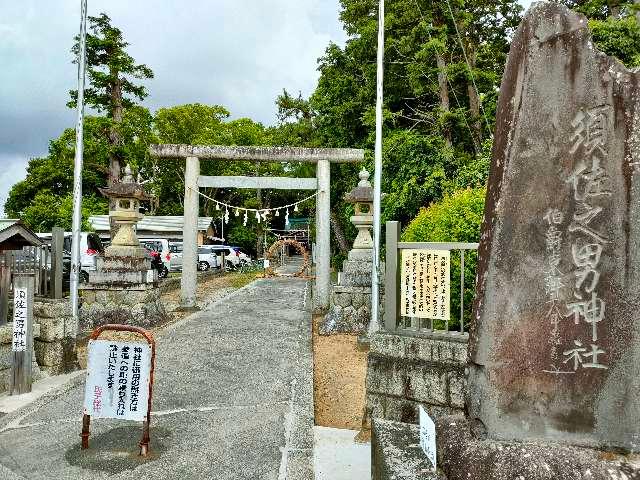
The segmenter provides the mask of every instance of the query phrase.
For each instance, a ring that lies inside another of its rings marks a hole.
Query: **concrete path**
[[[315,480],[371,480],[371,448],[370,443],[356,443],[355,438],[358,431],[317,426],[314,429],[314,464]]]
[[[311,318],[306,281],[292,278],[276,278],[257,281],[167,329],[157,337],[157,361],[151,429],[151,455],[146,459],[136,456],[142,427],[139,423],[97,419],[91,424],[90,450],[79,450],[84,376],[80,376],[60,390],[0,419],[0,479],[179,479],[257,479],[313,479],[313,426]]]

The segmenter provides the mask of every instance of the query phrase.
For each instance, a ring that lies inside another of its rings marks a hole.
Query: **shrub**
[[[480,231],[484,210],[486,188],[480,188],[460,190],[425,208],[421,209],[419,213],[406,228],[402,234],[402,241],[411,242],[478,242],[480,237]],[[477,264],[477,251],[465,251],[464,323],[467,327],[471,318],[471,311],[474,292],[474,283]],[[452,250],[451,259],[451,315],[449,329],[459,328],[460,296],[460,253]],[[444,328],[444,322],[434,321],[434,328]]]

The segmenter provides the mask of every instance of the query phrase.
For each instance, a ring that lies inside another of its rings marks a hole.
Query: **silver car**
[[[212,268],[218,268],[218,260],[217,256],[213,250],[207,248],[199,247],[198,250],[198,270],[202,271],[206,271]]]

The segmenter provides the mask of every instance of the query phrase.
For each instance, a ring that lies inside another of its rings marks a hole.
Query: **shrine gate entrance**
[[[246,147],[171,145],[151,145],[150,150],[151,155],[158,158],[186,159],[185,178],[183,252],[183,268],[181,282],[181,307],[186,308],[196,308],[197,258],[197,224],[199,213],[199,187],[303,190],[316,190],[316,273],[314,297],[314,308],[327,309],[329,305],[330,273],[330,163],[355,163],[364,161],[364,151],[359,149],[324,149],[289,147]],[[270,177],[228,176],[200,176],[200,160],[272,162],[290,163],[288,162],[313,163],[317,165],[315,178]]]

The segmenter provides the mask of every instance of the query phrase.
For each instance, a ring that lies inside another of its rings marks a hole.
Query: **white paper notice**
[[[450,252],[438,250],[410,249],[403,249],[401,256],[401,315],[406,317],[449,320],[450,315]]]
[[[27,289],[25,288],[16,288],[14,290],[14,306],[13,324],[12,351],[19,352],[26,351],[27,337],[28,330],[27,325],[28,320]]]
[[[107,341],[109,340],[90,340],[88,347],[87,379],[85,390],[84,413],[96,418],[112,418],[141,421],[147,416],[149,384],[151,365],[151,347],[146,343]]]
[[[419,416],[420,444],[422,449],[432,465],[435,471],[436,465],[436,437],[435,424],[423,407],[419,406]]]

